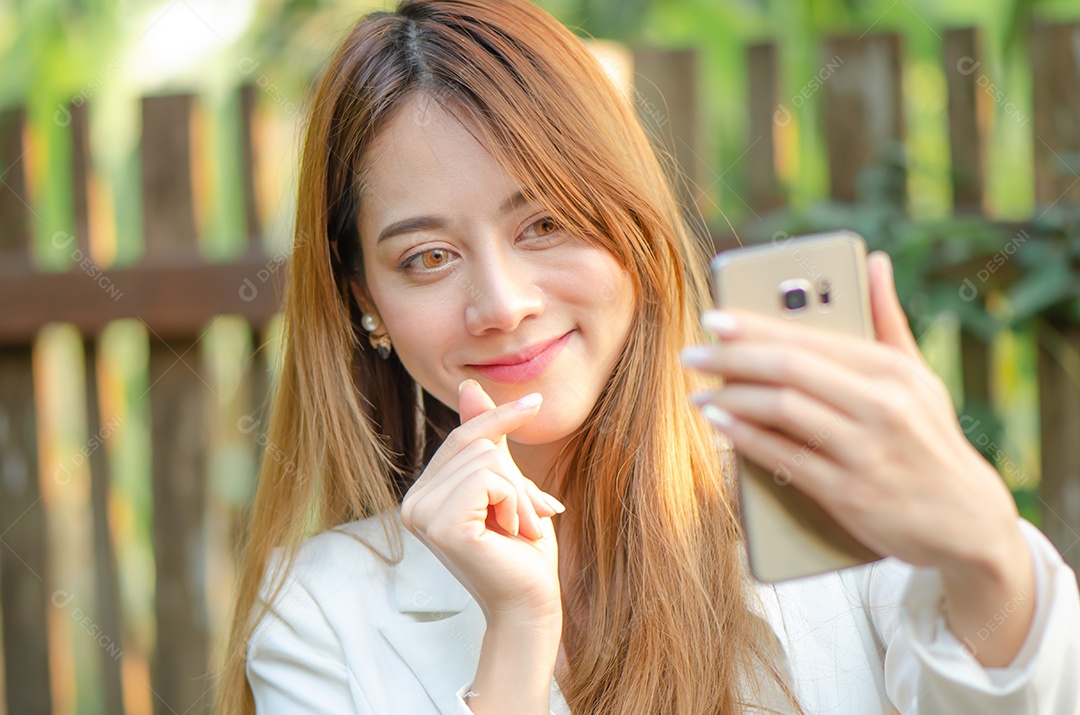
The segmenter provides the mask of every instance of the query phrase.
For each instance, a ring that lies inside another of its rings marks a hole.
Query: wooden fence
[[[0,112],[0,438],[0,601],[3,630],[2,660],[6,710],[13,714],[54,712],[59,677],[50,630],[50,613],[75,619],[100,646],[90,669],[99,674],[101,703],[91,711],[142,713],[150,702],[155,713],[207,713],[214,699],[208,675],[215,634],[207,617],[206,550],[231,554],[235,537],[207,543],[206,420],[211,399],[196,348],[215,315],[242,315],[257,336],[275,312],[280,298],[279,280],[263,280],[281,261],[263,252],[252,169],[258,153],[251,122],[259,90],[249,85],[241,90],[247,253],[238,259],[213,264],[199,256],[192,181],[192,95],[149,97],[142,100],[141,175],[145,254],[136,266],[102,270],[90,260],[88,196],[90,165],[86,104],[70,106],[75,225],[53,237],[52,248],[72,258],[73,267],[62,273],[42,273],[31,258],[31,218],[24,156],[29,148],[23,110]],[[120,605],[117,552],[109,507],[110,469],[103,449],[89,451],[94,594],[85,608],[53,578],[46,537],[50,516],[41,485],[57,476],[39,460],[32,346],[44,324],[57,322],[75,325],[84,341],[87,433],[104,434],[96,367],[99,335],[108,323],[124,318],[141,320],[149,333],[149,405],[152,463],[155,647],[147,679],[125,664],[125,616]],[[693,206],[707,200],[707,189],[727,176],[746,175],[746,206],[760,213],[786,204],[775,170],[774,132],[789,100],[781,96],[775,45],[749,47],[748,141],[743,160],[721,173],[702,159],[696,52],[635,49],[636,102],[690,177],[683,199]],[[904,139],[901,40],[892,34],[828,39],[820,52],[828,74],[813,91],[822,91],[831,198],[854,201],[857,173]],[[1038,27],[1032,46],[1036,195],[1039,206],[1080,200],[1079,180],[1054,157],[1080,149],[1080,25]],[[1080,553],[1080,390],[1056,357],[1041,349],[1038,362],[1042,448],[1042,528],[1079,571]],[[953,184],[957,212],[980,211],[983,192],[983,126],[987,96],[975,30],[954,30],[944,37]],[[980,340],[963,337],[965,390],[988,395],[986,352]],[[267,394],[265,364],[247,375],[252,413]],[[1074,324],[1053,326],[1074,350],[1080,347],[1080,332]],[[232,515],[238,530],[245,517],[242,508]]]

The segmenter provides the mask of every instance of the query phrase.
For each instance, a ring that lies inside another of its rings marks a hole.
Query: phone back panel
[[[865,265],[866,253],[864,240],[855,233],[843,231],[730,250],[717,255],[712,262],[715,305],[758,312],[778,319],[855,336],[873,338]],[[854,539],[811,499],[795,486],[790,468],[783,464],[762,466],[749,461],[737,454],[741,514],[751,571],[760,582],[776,582],[841,569],[875,560],[881,557]],[[797,286],[812,289],[805,308],[790,311],[782,300],[786,289]],[[828,439],[828,423],[819,430],[818,439]],[[803,451],[812,452],[811,445],[803,445]]]

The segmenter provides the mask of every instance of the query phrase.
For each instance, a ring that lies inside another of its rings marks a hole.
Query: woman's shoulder
[[[286,547],[278,547],[272,552],[264,572],[263,595],[267,595],[276,582],[283,577],[286,589],[301,588],[317,599],[326,592],[340,594],[344,590],[378,591],[381,583],[384,587],[402,556],[404,540],[408,538],[395,509],[375,516],[339,525],[310,536],[296,546],[291,561]],[[280,573],[284,567],[288,573]]]
[[[290,564],[283,548],[276,548],[266,567],[260,597],[269,604],[276,582],[281,581],[285,592],[299,592],[303,599],[327,611],[344,607],[355,610],[355,603],[363,603],[369,613],[384,612],[391,615],[403,613],[456,613],[465,609],[472,600],[471,595],[422,542],[401,524],[399,509],[395,508],[376,516],[339,525],[309,537],[298,545]]]

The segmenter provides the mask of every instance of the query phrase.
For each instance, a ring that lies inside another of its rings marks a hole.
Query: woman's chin
[[[578,428],[574,425],[564,424],[536,423],[543,418],[538,417],[507,435],[508,441],[524,445],[543,445],[560,441],[568,437]]]

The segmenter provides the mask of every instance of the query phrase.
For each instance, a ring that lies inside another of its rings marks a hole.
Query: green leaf
[[[957,286],[945,285],[928,286],[924,294],[923,313],[931,315],[946,311],[956,314],[962,327],[983,341],[989,343],[1001,328],[999,322],[987,312],[981,300],[965,300]]]
[[[1014,324],[1028,320],[1037,314],[1075,296],[1077,282],[1069,264],[1063,261],[1047,261],[1028,274],[1004,293],[1012,311],[1010,322]]]

